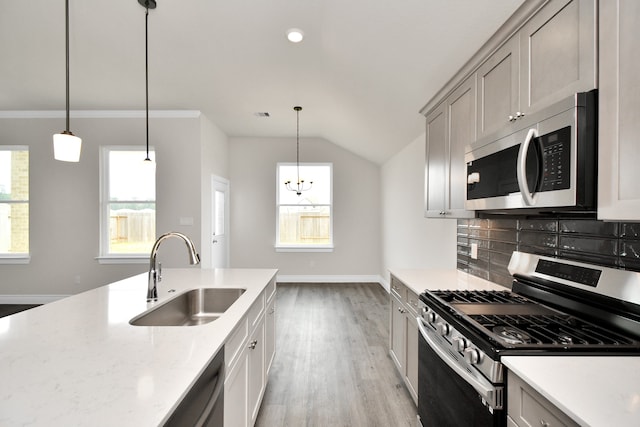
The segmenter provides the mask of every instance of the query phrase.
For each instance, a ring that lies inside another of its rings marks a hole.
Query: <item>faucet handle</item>
[[[160,263],[158,263],[157,281],[158,282],[160,282],[162,279],[162,264]]]

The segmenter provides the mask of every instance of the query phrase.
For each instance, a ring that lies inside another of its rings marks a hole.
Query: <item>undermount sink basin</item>
[[[174,298],[151,309],[131,319],[129,323],[135,326],[193,326],[209,323],[220,317],[246,290],[238,288],[197,288],[180,294]]]

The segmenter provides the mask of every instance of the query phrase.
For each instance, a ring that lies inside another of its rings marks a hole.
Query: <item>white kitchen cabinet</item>
[[[637,139],[640,134],[640,59],[638,53],[640,46],[637,23],[640,18],[640,3],[636,0],[600,0],[599,8],[600,80],[599,84],[598,187],[598,219],[607,220],[640,221],[640,167],[640,146]]]
[[[418,358],[418,332],[416,320],[418,303],[418,296],[393,276],[391,276],[390,311],[390,355],[403,379],[414,401],[417,406]]]
[[[597,87],[597,13],[595,0],[550,0],[524,23],[521,29],[510,38],[478,68],[478,120],[477,137],[480,139],[515,122],[520,118],[542,109],[578,92],[588,91]]]
[[[265,361],[266,365],[265,367],[266,377],[268,378],[275,355],[275,331],[276,333],[275,324],[275,315],[276,309],[275,292],[267,303],[265,323]]]
[[[257,417],[261,403],[261,399],[265,389],[265,343],[264,339],[265,335],[264,320],[264,315],[256,328],[250,339],[247,352],[248,366],[247,391],[248,397],[248,402],[250,413],[251,426],[253,426]]]
[[[225,349],[227,357],[224,396],[224,426],[250,427],[254,425],[257,417],[268,380],[268,372],[275,353],[275,280],[272,280],[255,302],[230,336],[225,345]],[[265,301],[269,298],[268,307],[265,311]]]
[[[518,427],[543,426],[553,426],[578,427],[578,424],[551,403],[539,393],[517,376],[509,371],[507,383],[507,390],[508,424]]]
[[[476,130],[475,116],[476,104],[476,79],[474,74],[464,82],[435,110],[426,117],[426,156],[425,179],[425,216],[440,218],[469,218],[474,216],[473,211],[465,211],[464,206],[466,195],[466,165],[464,161],[465,147],[475,140]]]

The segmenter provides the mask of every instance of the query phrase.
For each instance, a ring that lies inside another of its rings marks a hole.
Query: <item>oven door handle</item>
[[[528,206],[535,206],[535,200],[533,194],[530,192],[526,174],[526,168],[527,152],[532,140],[538,136],[538,131],[534,128],[530,128],[523,143],[520,146],[517,161],[517,180],[520,191],[525,204]]]
[[[424,325],[421,318],[418,316],[417,320],[419,331],[429,346],[437,355],[443,361],[456,373],[477,391],[488,405],[493,409],[502,409],[502,403],[501,389],[496,387],[484,378],[475,376],[469,372],[466,368],[462,367],[454,358],[441,348],[431,335],[436,333],[428,330]]]

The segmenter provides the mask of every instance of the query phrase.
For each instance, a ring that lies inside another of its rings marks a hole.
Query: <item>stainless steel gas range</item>
[[[417,320],[420,332],[419,351],[418,410],[422,426],[506,426],[506,391],[505,370],[499,358],[506,355],[640,355],[640,273],[620,270],[514,251],[508,268],[514,278],[512,291],[426,291],[420,295],[420,314]]]

